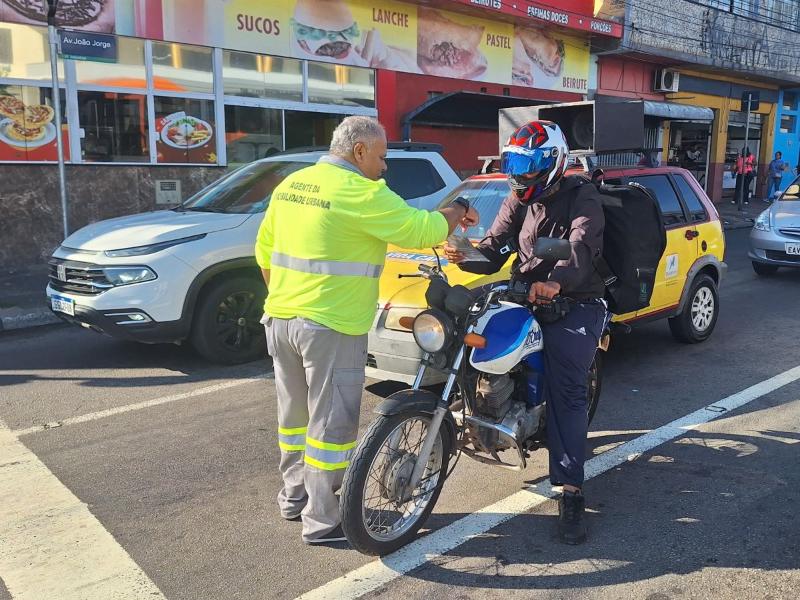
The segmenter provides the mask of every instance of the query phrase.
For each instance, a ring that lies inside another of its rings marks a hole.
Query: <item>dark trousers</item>
[[[553,485],[566,484],[581,487],[584,480],[584,465],[588,424],[588,409],[587,390],[588,374],[601,336],[606,324],[608,314],[603,303],[574,304],[568,316],[552,324],[542,324],[544,343],[545,376],[544,381],[544,396],[547,403],[547,425],[550,480]]]

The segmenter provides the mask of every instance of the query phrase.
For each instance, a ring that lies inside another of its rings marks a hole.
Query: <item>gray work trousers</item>
[[[304,541],[316,539],[335,529],[340,523],[337,492],[356,442],[367,352],[367,335],[351,336],[340,333],[309,320],[266,318],[265,323],[268,350],[273,360],[278,409],[279,442],[281,453],[280,468],[284,485],[278,496],[279,508],[284,519],[302,515]]]

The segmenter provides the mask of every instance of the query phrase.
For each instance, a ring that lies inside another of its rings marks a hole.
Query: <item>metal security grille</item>
[[[597,166],[606,167],[624,165],[637,165],[643,156],[638,152],[621,152],[619,153],[605,154],[598,156],[596,160]],[[645,127],[643,145],[646,148],[656,148],[660,147],[660,137],[661,131],[659,127]]]

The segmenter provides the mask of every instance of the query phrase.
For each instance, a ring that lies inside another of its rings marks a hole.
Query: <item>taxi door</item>
[[[667,173],[634,176],[629,179],[646,187],[654,196],[658,202],[666,230],[667,245],[657,270],[654,289],[650,305],[636,313],[637,318],[672,309],[678,306],[689,269],[696,261],[698,250],[698,233],[678,195],[678,191],[671,175]]]

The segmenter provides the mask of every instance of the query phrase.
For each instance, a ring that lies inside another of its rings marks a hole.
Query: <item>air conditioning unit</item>
[[[655,72],[654,85],[654,91],[663,92],[677,92],[679,89],[679,80],[680,74],[674,70],[666,69],[662,69]]]

